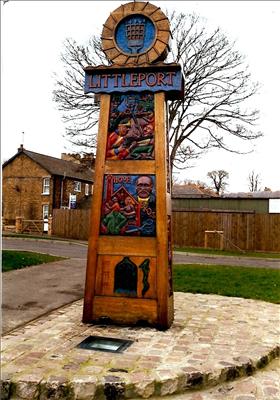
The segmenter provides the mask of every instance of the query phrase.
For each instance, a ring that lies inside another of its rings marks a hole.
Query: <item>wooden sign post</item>
[[[123,324],[149,324],[163,330],[171,326],[173,319],[172,263],[171,234],[171,199],[169,169],[168,136],[166,110],[166,101],[181,97],[183,84],[181,69],[177,63],[167,64],[162,62],[167,55],[170,36],[169,20],[159,8],[147,2],[133,2],[123,5],[111,13],[104,26],[102,34],[102,47],[111,64],[111,66],[85,67],[85,92],[101,93],[100,113],[93,200],[91,218],[83,318],[83,322],[109,322]]]

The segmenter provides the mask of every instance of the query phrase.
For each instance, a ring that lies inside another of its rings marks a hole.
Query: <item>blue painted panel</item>
[[[182,74],[180,70],[175,71],[169,70],[171,71],[140,72],[110,73],[90,72],[86,71],[84,89],[85,93],[109,93],[118,92],[123,93],[131,91],[136,92],[148,91],[153,92],[166,91],[164,92],[173,91],[181,92],[182,88]]]
[[[134,54],[146,52],[150,48],[154,41],[156,33],[155,31],[155,27],[151,20],[146,17],[142,15],[133,15],[125,18],[121,21],[116,30],[115,38],[117,45],[122,52],[129,54]]]

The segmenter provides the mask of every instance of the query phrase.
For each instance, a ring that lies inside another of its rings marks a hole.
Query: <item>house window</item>
[[[74,181],[74,191],[77,192],[81,192],[81,182],[77,181]]]
[[[51,194],[50,193],[50,179],[48,176],[47,178],[43,178],[43,190],[42,194],[47,195]]]
[[[89,194],[89,184],[85,184],[85,196],[88,196]]]
[[[42,210],[43,218],[44,219],[48,218],[49,214],[49,204],[45,204],[42,206]]]

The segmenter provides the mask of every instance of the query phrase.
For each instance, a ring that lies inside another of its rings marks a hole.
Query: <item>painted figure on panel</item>
[[[156,218],[155,178],[154,175],[105,175],[104,180],[104,184],[103,199],[101,217],[101,226],[100,228],[101,234],[118,235],[145,236],[155,236],[156,232],[156,226],[155,222]]]
[[[129,159],[135,160],[150,159],[154,159],[154,98],[153,94],[134,94],[112,94],[109,121],[109,129],[107,142],[106,159],[120,160]]]
[[[115,270],[114,289],[114,293],[128,296],[132,296],[137,297],[137,268],[136,264],[129,259],[129,257],[125,257],[116,265]]]
[[[125,256],[115,267],[114,276],[114,293],[117,295],[137,297],[137,293],[138,271],[137,266],[129,257]],[[141,292],[143,298],[150,288],[149,280],[150,264],[149,258],[146,258],[138,267],[142,272],[142,288]]]

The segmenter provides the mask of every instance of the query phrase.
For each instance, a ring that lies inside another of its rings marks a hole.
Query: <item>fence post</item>
[[[220,250],[224,250],[224,233],[222,230],[220,233]]]
[[[208,231],[205,231],[204,234],[204,248],[207,248],[208,246]]]
[[[48,235],[51,236],[53,232],[52,225],[53,221],[53,217],[50,215],[48,218]]]
[[[16,233],[22,233],[23,229],[23,217],[16,217]]]

